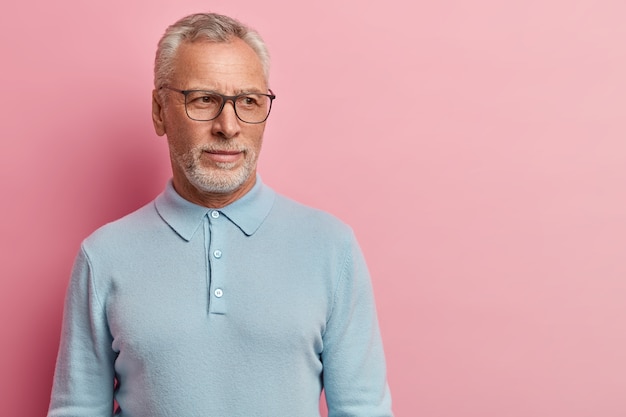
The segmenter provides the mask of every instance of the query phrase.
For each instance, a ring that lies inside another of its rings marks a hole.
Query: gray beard
[[[255,158],[245,160],[244,165],[234,170],[232,168],[234,164],[230,163],[216,163],[217,169],[208,170],[201,167],[199,159],[202,151],[198,152],[192,152],[182,155],[174,155],[177,161],[184,169],[185,176],[192,185],[203,192],[212,193],[230,193],[240,188],[253,173],[255,165]]]

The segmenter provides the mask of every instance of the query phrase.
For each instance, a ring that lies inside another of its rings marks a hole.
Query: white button
[[[218,298],[222,297],[223,295],[223,290],[219,288],[214,291],[214,295]]]
[[[215,258],[221,258],[222,254],[223,253],[219,250],[215,250],[213,253]]]
[[[217,218],[221,215],[220,214],[219,212],[214,210],[214,211],[211,212],[211,217],[216,219]]]

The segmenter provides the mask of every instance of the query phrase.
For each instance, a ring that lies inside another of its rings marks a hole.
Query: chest
[[[308,354],[320,354],[326,321],[332,304],[334,266],[324,261],[319,253],[299,247],[293,242],[280,241],[273,244],[236,235],[232,237],[217,236],[213,234],[179,244],[162,251],[155,247],[150,254],[142,253],[147,262],[123,262],[125,268],[113,268],[108,279],[110,283],[106,304],[108,322],[113,339],[113,350],[138,357],[166,355],[186,349],[190,352],[218,350],[222,352],[235,351],[243,346],[253,346],[277,353],[308,350]],[[128,253],[129,259],[137,259],[137,254]]]

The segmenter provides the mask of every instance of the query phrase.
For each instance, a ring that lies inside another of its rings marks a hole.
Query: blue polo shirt
[[[257,177],[256,185],[244,197],[219,210],[195,205],[177,194],[170,181],[162,194],[145,207],[97,230],[84,241],[77,257],[66,296],[62,336],[48,417],[111,417],[115,399],[120,417],[319,417],[320,391],[325,390],[330,416],[388,417],[392,415],[382,347],[369,275],[361,252],[350,228],[331,215],[299,204],[274,192]]]

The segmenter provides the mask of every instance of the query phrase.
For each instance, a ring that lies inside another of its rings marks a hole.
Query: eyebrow
[[[250,93],[257,94],[267,94],[267,89],[265,91],[255,87],[250,88],[242,88],[235,90],[234,95],[246,94]],[[221,92],[215,89],[198,87],[194,87],[192,88],[188,88],[184,90],[189,91],[202,91],[222,94],[227,96],[227,94]]]

